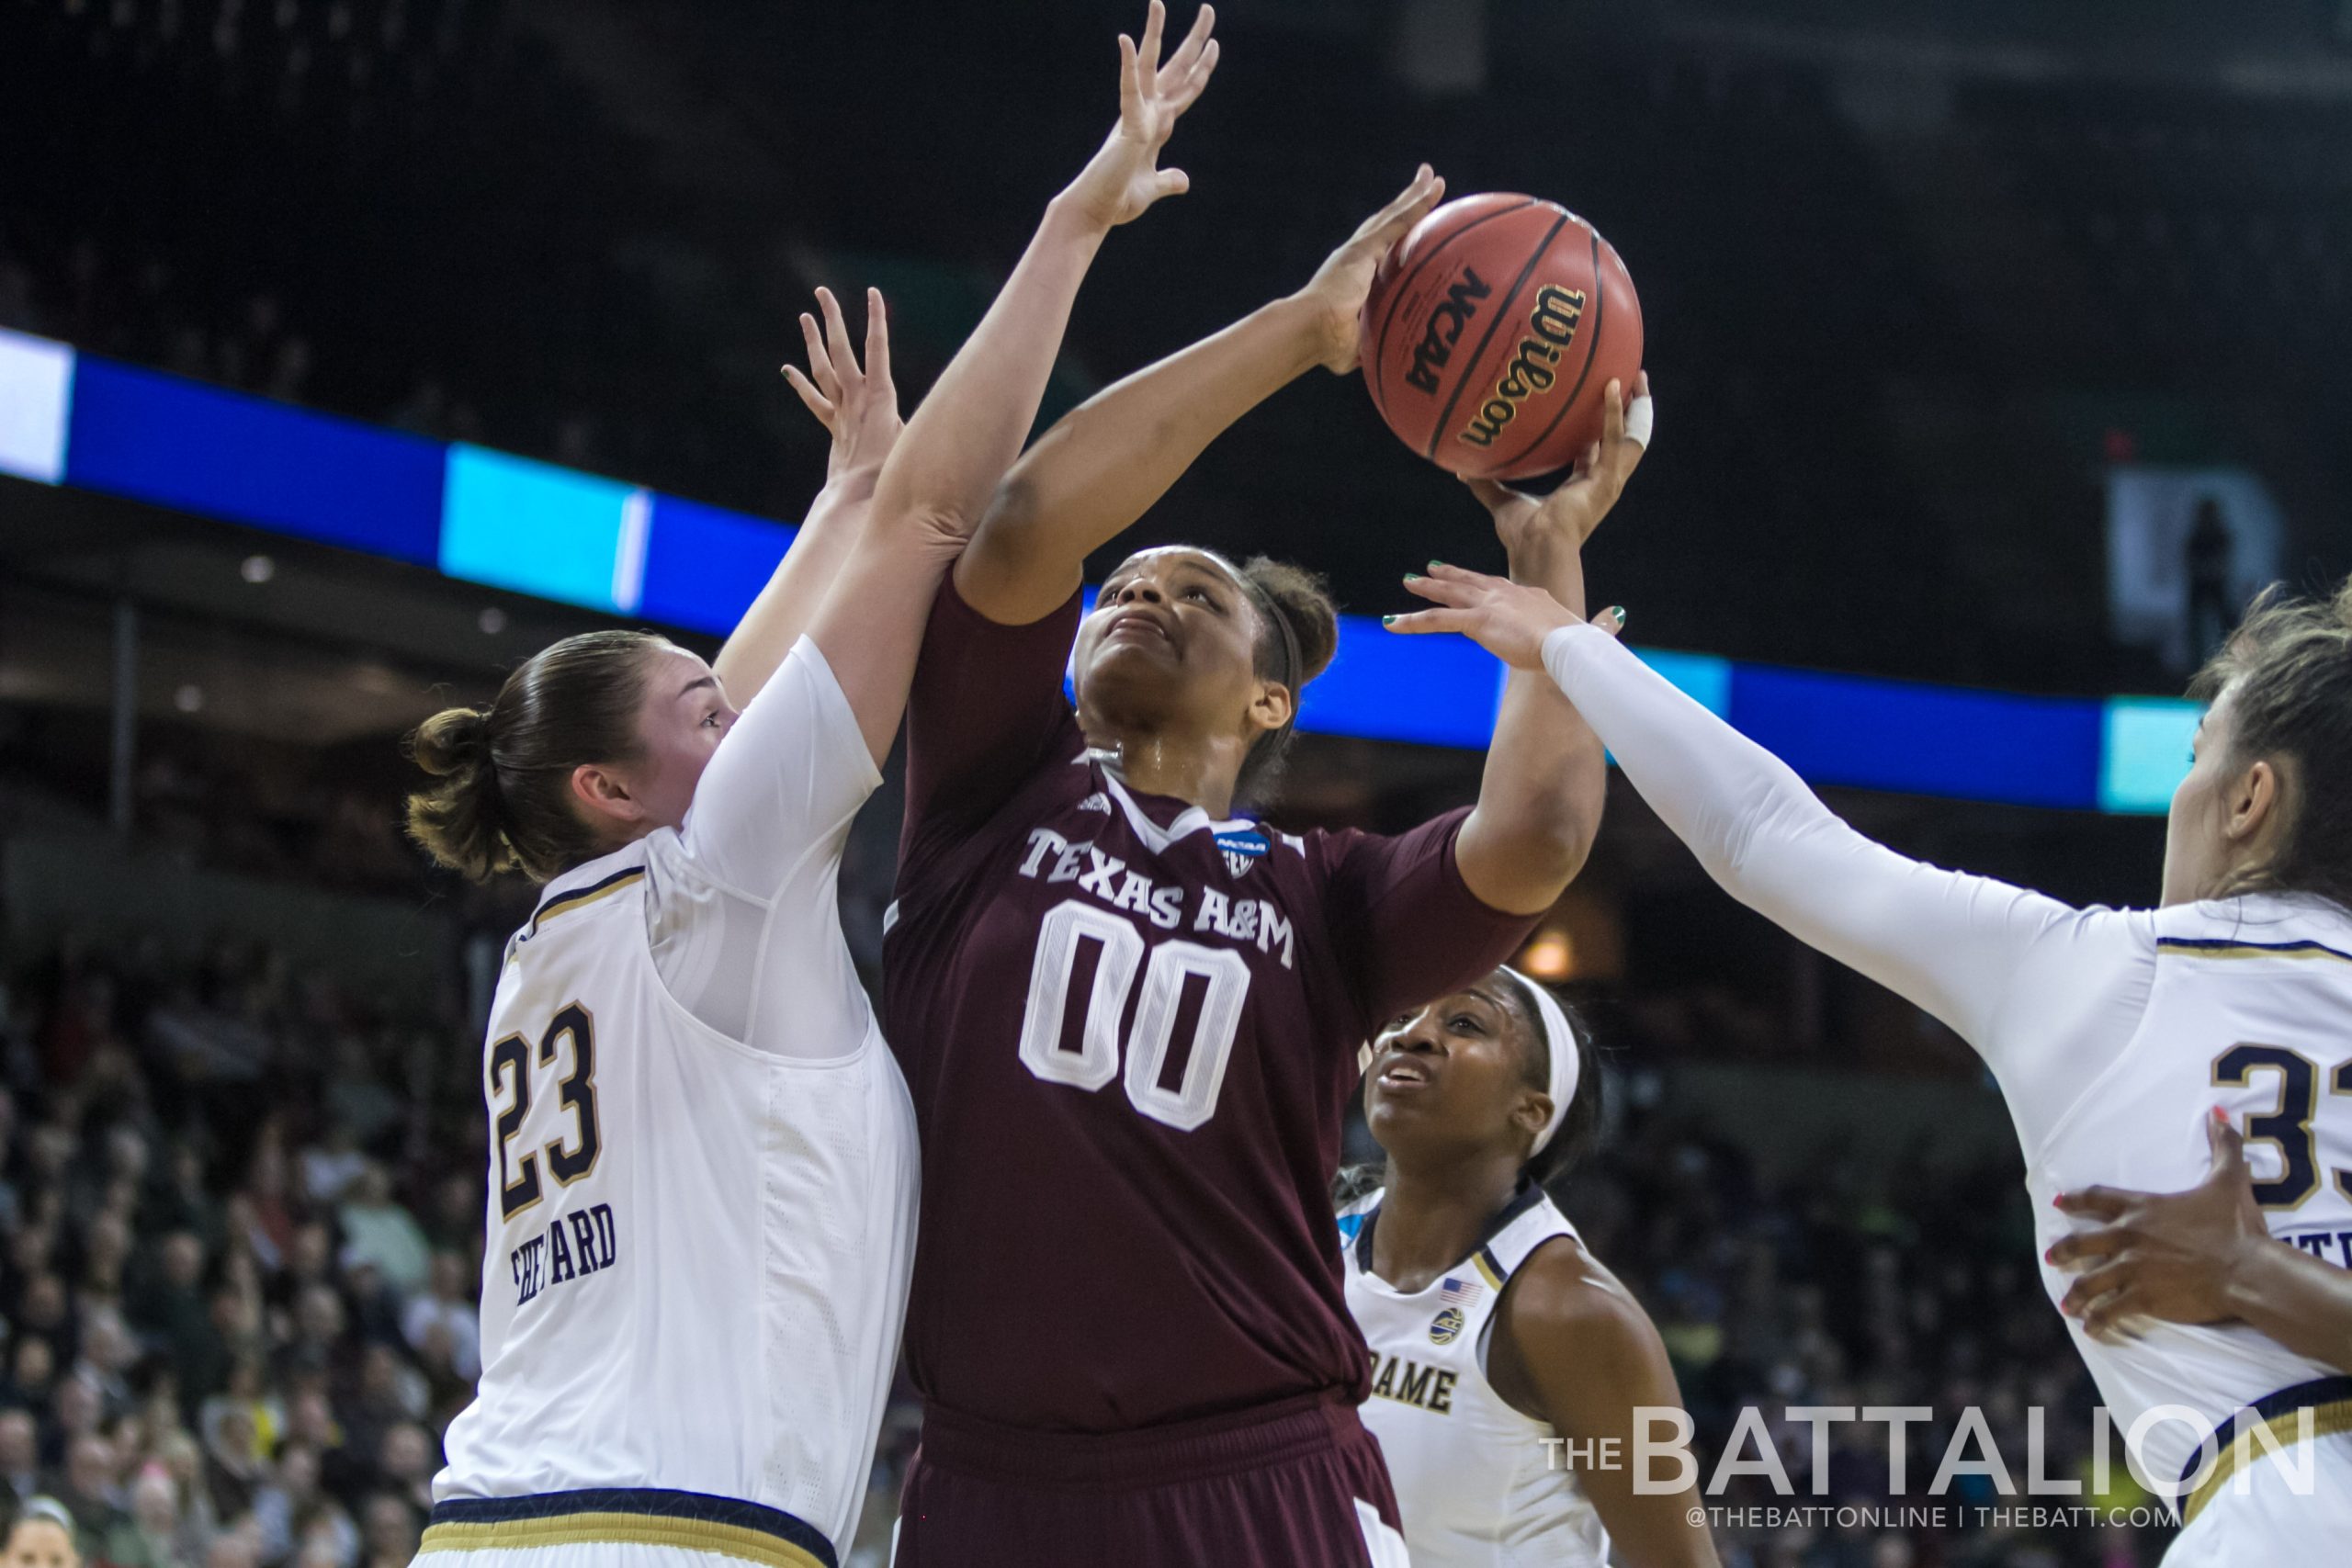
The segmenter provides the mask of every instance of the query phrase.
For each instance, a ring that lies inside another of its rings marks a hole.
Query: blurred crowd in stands
[[[394,1568],[414,1552],[445,1430],[477,1377],[483,1136],[474,1030],[458,1015],[397,1017],[267,951],[223,943],[195,966],[167,966],[149,943],[101,951],[71,942],[9,970],[0,1010],[0,1506],[50,1497],[70,1516],[84,1561],[136,1568]],[[1764,1175],[1744,1143],[1637,1111],[1566,1192],[1587,1239],[1650,1307],[1672,1352],[1710,1472],[1746,1405],[1760,1407],[1798,1496],[1747,1475],[1715,1502],[1916,1505],[1964,1408],[1982,1407],[2021,1486],[2028,1409],[2047,1407],[2053,1476],[2087,1474],[2090,1393],[2028,1263],[2030,1225],[2015,1171],[1810,1166],[1794,1180]],[[1730,1529],[1722,1542],[1734,1568],[2143,1568],[2162,1546],[2155,1532],[1979,1529]],[[1804,1405],[1931,1405],[1935,1418],[1910,1429],[1908,1497],[1891,1497],[1883,1427],[1838,1428],[1822,1495],[1815,1497],[1810,1430],[1783,1411]],[[915,1414],[903,1388],[884,1433],[856,1563],[882,1564],[898,1476],[914,1440]],[[1995,1501],[1984,1483],[1964,1476],[1945,1506]],[[2106,1503],[2144,1502],[2124,1479]]]

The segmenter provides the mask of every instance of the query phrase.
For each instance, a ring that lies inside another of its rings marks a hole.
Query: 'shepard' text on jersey
[[[541,1234],[531,1237],[511,1251],[510,1268],[517,1292],[517,1308],[528,1304],[547,1290],[611,1267],[617,1259],[617,1228],[610,1204],[599,1203],[588,1209],[557,1216]]]

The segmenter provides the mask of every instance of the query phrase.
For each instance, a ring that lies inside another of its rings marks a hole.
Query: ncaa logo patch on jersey
[[[1448,1345],[1457,1338],[1464,1326],[1465,1319],[1463,1311],[1457,1307],[1447,1307],[1440,1312],[1430,1325],[1429,1337],[1432,1343],[1441,1346]]]
[[[1216,842],[1233,875],[1238,877],[1247,873],[1253,863],[1270,853],[1270,844],[1263,834],[1254,829],[1216,834]]]

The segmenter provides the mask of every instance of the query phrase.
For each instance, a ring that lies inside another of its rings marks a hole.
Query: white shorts
[[[743,1568],[742,1558],[695,1549],[629,1542],[583,1541],[559,1545],[473,1549],[426,1549],[415,1561],[424,1568]]]
[[[750,1503],[691,1493],[646,1489],[600,1489],[504,1498],[446,1499],[435,1506],[417,1556],[425,1568],[836,1568],[834,1549],[824,1534],[790,1514]]]
[[[2180,1534],[2162,1561],[2162,1568],[2310,1568],[2341,1560],[2352,1535],[2352,1432],[2317,1438],[2261,1457],[2225,1482]]]

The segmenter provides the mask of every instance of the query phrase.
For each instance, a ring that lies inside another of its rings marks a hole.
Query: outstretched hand
[[[1388,254],[1442,197],[1445,183],[1424,163],[1404,191],[1363,221],[1351,237],[1327,258],[1299,295],[1316,307],[1319,363],[1341,375],[1355,368],[1360,359],[1361,316],[1374,274]]]
[[[2176,1194],[2154,1194],[2099,1187],[2057,1196],[2054,1203],[2065,1214],[2101,1221],[2099,1228],[2074,1233],[2056,1242],[2044,1256],[2052,1265],[2078,1274],[2061,1303],[2062,1311],[2082,1320],[2086,1334],[2107,1341],[2124,1334],[2134,1317],[2198,1325],[2235,1318],[2228,1287],[2248,1251],[2270,1239],[2256,1198],[2240,1134],[2217,1108],[2207,1122],[2211,1158],[2208,1178],[2197,1187]]]
[[[1163,65],[1160,56],[1166,12],[1161,0],[1151,0],[1141,42],[1120,34],[1120,122],[1065,194],[1086,220],[1104,230],[1132,220],[1162,197],[1188,190],[1189,178],[1181,169],[1158,169],[1157,160],[1179,119],[1204,90],[1218,61],[1218,43],[1210,37],[1216,20],[1213,7],[1203,4],[1188,34]]]
[[[1464,482],[1493,516],[1498,537],[1516,560],[1523,549],[1549,539],[1577,549],[1588,539],[1618,500],[1651,441],[1655,414],[1646,371],[1636,374],[1630,409],[1621,382],[1607,383],[1603,436],[1581,453],[1570,477],[1547,495],[1540,496],[1516,491],[1490,479],[1464,479]]]
[[[886,311],[879,289],[868,288],[865,359],[861,367],[838,301],[828,288],[815,290],[824,326],[806,311],[799,318],[810,365],[806,374],[792,365],[783,367],[783,376],[832,437],[826,479],[830,485],[858,470],[877,471],[903,429],[890,365]]]
[[[1383,617],[1391,631],[1407,634],[1460,633],[1516,669],[1542,670],[1542,646],[1548,634],[1561,626],[1580,624],[1581,619],[1541,589],[1432,561],[1428,575],[1408,574],[1404,581],[1408,591],[1436,604],[1438,608]],[[1623,611],[1613,608],[1593,618],[1591,625],[1613,637],[1624,625]]]

